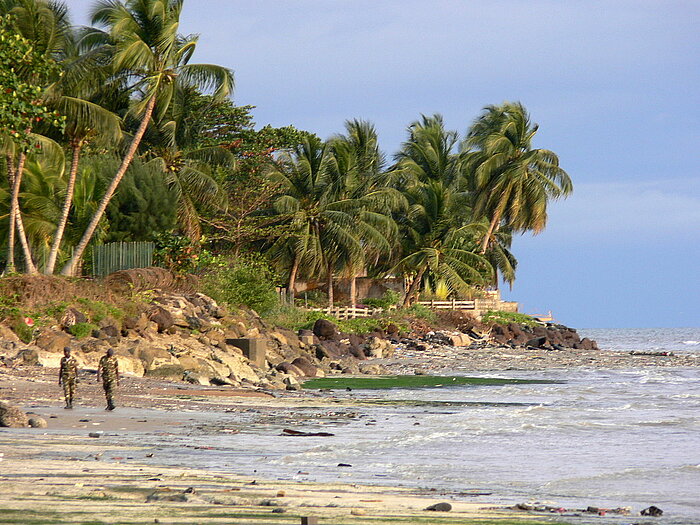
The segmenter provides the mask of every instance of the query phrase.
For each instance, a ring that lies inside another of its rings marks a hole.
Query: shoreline
[[[118,409],[114,412],[103,411],[104,395],[90,372],[82,372],[78,392],[78,408],[64,411],[55,368],[22,367],[14,369],[0,368],[0,397],[48,419],[49,429],[1,429],[0,436],[4,456],[0,470],[0,506],[7,518],[25,513],[18,523],[81,523],[80,513],[90,513],[89,519],[112,523],[115,514],[129,523],[210,523],[299,523],[302,516],[318,517],[321,524],[362,523],[374,524],[403,523],[466,524],[488,519],[517,524],[551,523],[552,514],[531,514],[511,509],[487,496],[460,495],[447,491],[400,487],[399,482],[371,485],[346,480],[331,484],[292,479],[250,476],[214,468],[174,467],[156,463],[158,451],[147,444],[123,444],[143,436],[172,436],[175,441],[193,436],[196,442],[229,434],[233,443],[239,428],[222,428],[216,414],[235,413],[241,424],[276,435],[286,426],[303,429],[320,428],[329,421],[340,426],[347,410],[362,411],[361,404],[341,393],[297,392],[268,392],[186,384],[146,378],[125,377],[117,397]],[[413,362],[409,356],[384,365],[391,371],[412,371],[416,367],[431,374],[449,370],[497,373],[519,370],[561,370],[570,357],[567,352],[550,352],[552,359],[530,359],[544,351],[509,349],[522,357],[500,360],[504,366],[485,369],[496,357],[483,357],[485,352],[454,348],[449,353],[471,352],[482,367],[456,360],[453,355],[431,356]],[[612,352],[609,358],[595,361],[623,369],[625,364],[641,363],[634,369],[683,367],[698,360],[692,356],[633,356],[625,352]],[[425,511],[426,506],[449,501],[453,510],[442,513]],[[595,523],[612,523],[595,516]],[[145,501],[153,493],[155,498],[174,498]],[[606,366],[578,366],[605,370]],[[593,517],[575,518],[577,524]],[[583,354],[578,362],[585,363],[588,358]],[[568,523],[566,514],[558,521]],[[316,419],[319,412],[328,419]],[[183,492],[193,486],[194,493]]]

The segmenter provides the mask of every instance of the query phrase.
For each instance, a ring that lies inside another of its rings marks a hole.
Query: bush
[[[376,308],[388,309],[397,305],[402,297],[400,293],[393,290],[386,290],[381,298],[367,298],[363,299],[362,303],[368,306]]]
[[[92,335],[93,331],[99,330],[99,327],[93,324],[89,323],[76,323],[68,328],[68,331],[77,338],[81,339],[86,337]]]
[[[529,326],[535,326],[540,324],[530,316],[521,313],[498,311],[487,311],[482,317],[482,322],[485,323],[506,324],[513,323],[521,324]]]
[[[270,313],[279,305],[279,298],[275,284],[277,277],[270,267],[265,261],[251,257],[241,257],[226,267],[215,270],[206,275],[203,281],[204,293],[218,301],[232,307],[246,307],[254,310],[262,315]]]
[[[13,323],[12,328],[15,333],[23,343],[28,344],[33,341],[35,333],[35,327],[26,323],[24,318],[19,318]]]

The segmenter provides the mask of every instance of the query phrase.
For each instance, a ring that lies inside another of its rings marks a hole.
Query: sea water
[[[165,463],[218,469],[256,477],[330,482],[334,481],[396,485],[422,489],[441,499],[453,497],[475,502],[509,504],[532,501],[571,508],[630,506],[637,515],[641,509],[654,504],[664,510],[664,517],[654,523],[700,524],[700,369],[678,368],[648,368],[624,370],[601,370],[589,369],[486,373],[473,375],[550,380],[557,383],[344,392],[340,395],[367,404],[334,413],[332,418],[321,405],[259,423],[244,424],[244,415],[235,413],[220,415],[218,424],[241,429],[241,433],[167,438],[167,442],[153,441]],[[646,340],[639,332],[583,330],[581,334],[596,338],[602,347],[643,351],[693,351],[700,336],[700,329],[647,331]],[[293,425],[299,417],[305,422],[295,430],[331,432],[331,437],[282,437],[281,428]],[[633,523],[642,518],[594,517],[593,523]]]

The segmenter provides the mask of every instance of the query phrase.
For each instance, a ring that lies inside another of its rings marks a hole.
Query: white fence
[[[475,300],[456,300],[443,301],[437,301],[433,300],[429,301],[419,301],[418,304],[432,309],[441,310],[474,310],[476,306]]]
[[[381,308],[373,308],[358,306],[341,306],[343,307],[309,308],[306,310],[322,312],[340,319],[349,319],[370,317],[376,314],[379,314],[385,310]]]

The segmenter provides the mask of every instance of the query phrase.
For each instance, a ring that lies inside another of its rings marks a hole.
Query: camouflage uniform
[[[118,361],[116,356],[109,356],[105,355],[100,359],[98,369],[102,379],[107,402],[107,408],[112,411],[115,407],[113,400],[114,392],[118,383]]]
[[[75,386],[77,382],[78,366],[77,361],[73,356],[67,357],[64,356],[61,360],[59,376],[60,382],[63,387],[64,395],[66,403],[66,407],[72,408],[75,391]]]

